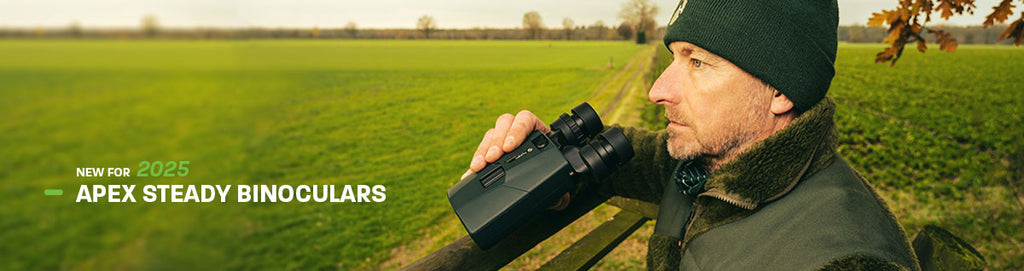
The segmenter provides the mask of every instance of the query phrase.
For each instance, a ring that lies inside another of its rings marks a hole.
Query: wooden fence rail
[[[540,270],[572,270],[587,269],[595,264],[647,221],[656,217],[658,210],[655,204],[625,198],[600,196],[589,188],[584,188],[564,211],[544,211],[531,218],[528,222],[488,250],[481,250],[469,236],[465,236],[403,268],[405,270],[496,270],[503,267],[602,203],[606,203],[623,209],[610,220],[596,227],[542,266]]]

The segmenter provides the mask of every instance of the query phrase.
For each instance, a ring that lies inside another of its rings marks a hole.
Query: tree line
[[[259,28],[161,28],[155,15],[149,14],[143,17],[138,28],[84,29],[79,22],[73,22],[66,27],[36,28],[29,29],[13,28],[0,28],[0,38],[129,38],[133,39],[148,38],[175,39],[265,39],[286,38],[299,39],[303,38],[322,39],[535,39],[558,40],[622,40],[635,39],[637,43],[645,43],[648,38],[661,38],[653,18],[659,8],[650,0],[629,0],[622,5],[619,18],[623,20],[618,26],[608,25],[599,20],[589,25],[578,25],[570,18],[562,18],[561,28],[545,26],[540,14],[534,10],[523,14],[522,28],[495,28],[479,27],[468,29],[441,29],[436,19],[428,14],[417,18],[415,29],[360,29],[355,22],[349,22],[342,28]]]
[[[163,28],[144,30],[137,28],[90,28],[72,27],[0,28],[0,38],[35,39],[197,39],[370,39],[429,39],[452,40],[464,39],[471,40],[504,40],[527,39],[552,40],[632,40],[634,32],[630,26],[611,27],[598,24],[585,26],[581,25],[570,28],[548,29],[499,28],[477,27],[466,29],[453,29],[433,28],[426,30],[408,28],[374,29],[320,28],[267,28],[263,27],[235,28],[202,27],[192,28]],[[656,33],[662,33],[660,28]],[[660,39],[660,34],[655,35]]]
[[[466,29],[453,29],[431,28],[428,35],[421,29],[358,29],[352,24],[346,27],[336,28],[211,28],[207,27],[199,28],[119,28],[87,29],[75,24],[65,27],[39,28],[0,28],[0,38],[33,39],[145,39],[149,38],[164,39],[364,39],[429,39],[452,40],[505,40],[528,39],[553,40],[632,40],[636,38],[633,27],[625,23],[613,27],[605,25],[602,20],[590,25],[575,25],[570,18],[564,18],[562,28],[495,28],[477,27]],[[986,27],[980,26],[936,26],[932,28],[943,29],[961,44],[1012,44],[1012,41],[999,38],[1005,26]],[[886,28],[858,25],[838,27],[838,40],[842,42],[859,43],[880,43],[889,35]],[[650,31],[646,38],[655,41],[660,40],[665,27],[659,27]]]
[[[930,28],[943,31],[949,34],[951,38],[962,44],[996,44],[1009,45],[1014,41],[1001,38],[1000,37],[1004,30],[1008,26],[1004,25],[982,26],[983,25],[967,26],[936,25]],[[850,26],[840,26],[838,30],[838,40],[842,42],[859,43],[882,43],[890,34],[886,28],[881,27],[858,25],[852,25]]]
[[[355,22],[349,22],[342,27],[334,28],[265,28],[261,27],[235,28],[202,27],[194,28],[163,28],[153,14],[143,15],[138,28],[84,28],[79,22],[73,22],[66,27],[0,28],[0,38],[49,38],[64,39],[73,38],[110,39],[342,39],[386,39],[501,40],[527,39],[544,40],[634,40],[638,43],[660,40],[665,30],[653,19],[659,9],[651,0],[628,0],[623,3],[618,17],[623,21],[617,25],[606,25],[601,19],[591,24],[577,24],[572,18],[561,18],[561,26],[546,26],[540,13],[532,10],[523,14],[522,27],[510,28],[477,27],[466,29],[441,28],[437,19],[426,14],[416,19],[415,28],[369,29],[359,28]],[[951,44],[1010,44],[1015,41],[1020,44],[1020,38],[1001,29],[1016,29],[1024,27],[1023,18],[1009,27],[997,23],[1005,21],[1012,7],[1000,4],[982,26],[953,26],[933,25],[924,30],[941,36],[938,42],[944,46]],[[837,40],[854,43],[886,43],[916,41],[923,44],[924,38],[920,36],[893,38],[894,34],[906,33],[889,28],[882,28],[884,19],[893,19],[886,16],[898,13],[893,10],[875,14],[867,25],[839,26]],[[935,10],[945,9],[949,14],[943,13],[942,17],[947,18],[953,15],[954,7],[938,5]],[[900,22],[901,15],[892,18]],[[923,5],[930,0],[914,4]],[[902,50],[901,46],[889,48]]]

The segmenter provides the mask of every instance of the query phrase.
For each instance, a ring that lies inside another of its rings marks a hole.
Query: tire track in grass
[[[653,64],[657,46],[647,46],[631,59],[617,75],[606,82],[587,99],[595,108],[602,108],[598,111],[605,123],[616,123],[624,125],[636,125],[639,121],[640,110],[646,100],[646,93],[651,83],[646,79],[650,77],[651,68]]]

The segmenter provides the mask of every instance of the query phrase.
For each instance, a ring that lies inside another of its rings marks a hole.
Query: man
[[[663,40],[674,56],[673,62],[659,77],[648,94],[651,102],[664,106],[669,123],[664,131],[654,132],[632,128],[624,128],[636,151],[634,159],[598,186],[611,193],[661,204],[661,213],[649,244],[648,269],[721,270],[883,270],[920,269],[906,236],[883,201],[866,182],[835,152],[838,137],[833,118],[835,103],[825,96],[834,73],[838,13],[836,1],[785,0],[769,1],[682,0],[671,18]],[[514,116],[506,114],[498,118],[495,127],[486,133],[471,162],[470,171],[478,171],[518,145],[533,129],[548,131],[544,123],[526,110]]]

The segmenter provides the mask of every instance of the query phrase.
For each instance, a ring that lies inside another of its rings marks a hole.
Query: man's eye
[[[697,68],[703,67],[702,66],[703,62],[701,60],[695,59],[691,59],[692,65]]]

